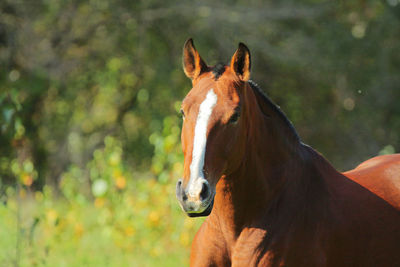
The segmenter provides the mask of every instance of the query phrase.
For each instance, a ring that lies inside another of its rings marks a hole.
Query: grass
[[[0,266],[97,266],[188,266],[191,241],[203,220],[188,218],[179,208],[175,195],[176,178],[183,173],[182,157],[179,146],[165,141],[178,139],[154,135],[151,139],[155,142],[156,152],[149,173],[136,173],[123,159],[122,146],[116,138],[105,137],[105,146],[94,151],[92,160],[84,166],[72,164],[61,176],[56,195],[52,187],[46,186],[40,191],[32,191],[32,184],[38,176],[33,164],[29,159],[23,162],[14,160],[10,166],[16,179],[14,187],[1,188],[0,192],[6,192],[0,199]]]
[[[133,181],[103,197],[90,198],[77,194],[71,199],[53,196],[52,190],[47,186],[43,192],[31,192],[24,186],[18,193],[10,189],[6,200],[0,206],[0,266],[188,266],[191,240],[203,220],[187,218],[178,206],[174,193],[174,187],[173,182],[159,183],[152,179]]]

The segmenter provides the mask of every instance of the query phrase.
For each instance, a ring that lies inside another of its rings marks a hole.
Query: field
[[[127,189],[115,195],[113,199],[97,198],[92,201],[83,198],[75,202],[71,202],[66,199],[55,198],[49,189],[44,192],[29,193],[21,189],[18,195],[10,190],[10,197],[7,202],[0,205],[0,245],[2,249],[0,253],[1,266],[158,266],[186,266],[189,258],[190,243],[196,230],[203,220],[187,218],[178,206],[174,198],[174,184],[159,184],[153,180],[144,181],[140,180],[129,185]]]
[[[14,170],[20,175],[20,182],[16,188],[9,187],[0,206],[0,266],[188,266],[191,240],[203,219],[189,219],[181,210],[175,197],[175,172],[170,170],[167,178],[159,179],[147,177],[132,179],[144,174],[135,174],[125,171],[117,141],[109,137],[106,142],[106,147],[95,152],[95,158],[84,171],[76,167],[63,174],[60,187],[61,193],[46,185],[43,191],[33,191],[30,187],[31,168],[29,162],[20,169],[14,165]],[[91,185],[87,185],[84,179],[80,178],[85,170],[91,173]],[[176,162],[176,171],[180,171],[181,165]]]

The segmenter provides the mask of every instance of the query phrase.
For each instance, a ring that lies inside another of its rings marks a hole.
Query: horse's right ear
[[[189,38],[185,43],[183,49],[183,68],[186,75],[188,77],[192,80],[196,79],[199,75],[207,70],[207,66],[205,62],[204,62],[195,48],[192,38]]]

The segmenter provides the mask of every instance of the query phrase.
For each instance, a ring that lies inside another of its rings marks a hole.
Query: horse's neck
[[[282,160],[280,163],[276,157],[272,160],[265,157],[260,157],[260,153],[248,153],[241,165],[236,171],[228,175],[222,177],[217,185],[217,190],[215,202],[215,207],[221,220],[227,223],[234,228],[236,232],[240,232],[241,229],[256,221],[261,216],[267,212],[274,200],[279,197],[287,183],[288,175],[298,172],[299,165],[296,158]]]
[[[326,220],[329,209],[329,194],[325,178],[326,174],[330,172],[337,172],[323,158],[309,147],[302,146],[301,154],[274,168],[269,162],[267,158],[254,158],[250,160],[234,173],[221,179],[217,186],[217,191],[214,209],[214,219],[218,220],[219,227],[233,240],[238,237],[244,228],[261,228],[270,232],[281,232],[289,229],[295,220],[301,220],[297,225],[304,223],[317,226],[319,221]],[[271,229],[264,228],[269,225]]]
[[[217,192],[215,202],[215,213],[226,231],[230,231],[234,235],[238,235],[244,227],[257,227],[257,223],[265,224],[265,220],[275,220],[271,216],[280,215],[274,212],[277,205],[286,209],[301,210],[307,213],[312,211],[302,210],[308,207],[322,210],[325,203],[323,199],[313,199],[317,196],[323,197],[326,187],[324,180],[324,171],[335,171],[322,157],[311,148],[300,143],[289,143],[298,141],[271,131],[271,126],[266,123],[261,123],[261,120],[269,120],[253,111],[250,117],[256,121],[257,127],[250,127],[254,132],[248,132],[243,137],[247,142],[243,159],[239,167],[233,172],[226,176],[222,177],[217,186]],[[285,127],[285,123],[283,122],[278,127]],[[319,203],[308,204],[315,200]],[[285,129],[285,133],[291,129]]]

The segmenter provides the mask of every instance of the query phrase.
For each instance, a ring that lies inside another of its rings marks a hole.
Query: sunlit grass
[[[7,187],[0,206],[0,266],[188,266],[191,241],[203,219],[189,219],[181,210],[175,196],[175,183],[182,171],[182,160],[176,146],[171,154],[171,146],[162,135],[154,135],[152,139],[157,145],[157,154],[148,173],[137,173],[129,167],[123,159],[122,145],[116,138],[105,137],[104,147],[94,151],[92,160],[84,167],[73,165],[61,175],[58,190],[46,185],[41,191],[32,191],[32,180],[37,177],[33,164],[29,161],[21,162],[13,161],[12,170],[18,182],[16,187]]]
[[[54,197],[50,189],[46,188],[45,192],[27,193],[23,187],[19,193],[10,191],[7,202],[0,205],[0,258],[1,266],[11,266],[17,263],[21,266],[187,266],[191,241],[202,220],[191,219],[186,217],[177,205],[174,195],[174,184],[170,183],[161,184],[153,179],[131,181],[126,188],[109,197],[71,201],[67,199]]]

